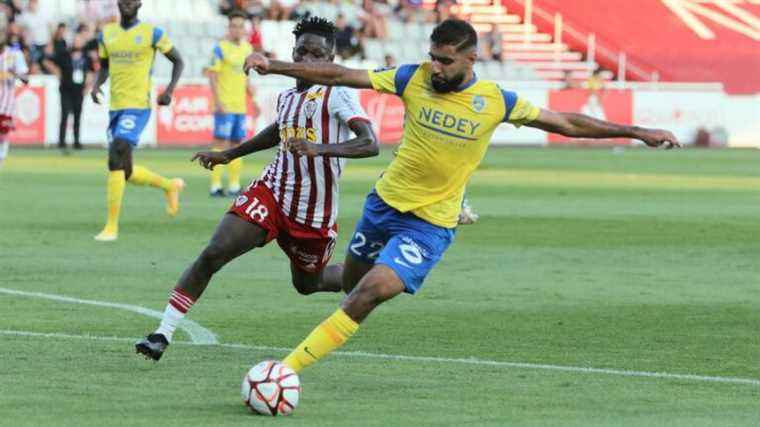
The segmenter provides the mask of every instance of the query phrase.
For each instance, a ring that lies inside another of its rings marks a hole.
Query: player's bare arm
[[[542,109],[538,119],[525,125],[569,137],[584,138],[633,138],[643,142],[650,147],[663,147],[667,149],[680,148],[681,146],[678,140],[670,131],[658,129],[651,129],[633,126],[621,125],[593,118],[582,114],[555,112],[546,109]]]
[[[101,103],[101,98],[103,94],[101,87],[109,78],[109,59],[100,59],[100,67],[97,74],[96,80],[93,86],[91,93],[91,97],[94,103],[99,104]]]
[[[211,170],[215,166],[219,164],[226,164],[235,159],[253,153],[274,147],[280,143],[279,128],[278,123],[273,123],[256,135],[243,143],[224,151],[204,151],[196,153],[190,161],[198,161],[200,165],[207,169]]]
[[[220,113],[224,113],[226,110],[221,100],[219,95],[218,82],[218,73],[214,71],[208,70],[208,75],[209,85],[211,89],[213,98],[215,105],[215,110]]]
[[[309,157],[321,156],[328,157],[359,158],[364,158],[373,157],[379,154],[379,146],[377,138],[372,128],[371,124],[365,121],[355,120],[348,125],[356,137],[343,143],[333,144],[318,144],[312,143],[304,139],[294,139],[287,141],[287,147],[292,153]]]
[[[158,98],[157,101],[158,105],[166,106],[170,104],[172,95],[175,88],[184,69],[184,62],[180,54],[176,48],[172,48],[169,52],[165,53],[165,57],[173,64],[171,80],[169,84]]]
[[[270,74],[278,74],[292,77],[316,84],[331,86],[345,86],[355,88],[364,88],[371,89],[372,85],[367,70],[349,68],[329,62],[289,62],[269,59],[259,53],[253,53],[246,58],[244,70],[248,74],[252,69],[261,75]]]

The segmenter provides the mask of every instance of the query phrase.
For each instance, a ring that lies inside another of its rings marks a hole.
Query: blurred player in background
[[[246,155],[280,145],[280,150],[259,179],[252,182],[223,217],[209,244],[183,274],[171,294],[158,330],[136,343],[136,351],[154,360],[159,360],[168,345],[179,322],[203,293],[213,275],[230,261],[275,239],[291,261],[292,283],[299,293],[338,292],[342,289],[343,264],[327,266],[336,243],[339,187],[338,183],[347,158],[363,158],[378,155],[378,143],[366,114],[360,105],[357,92],[348,88],[320,86],[298,79],[295,87],[279,94],[276,107],[277,121],[248,141],[222,152],[212,151],[198,153],[193,159],[210,169]],[[336,26],[320,18],[313,17],[299,23],[293,32],[297,39],[292,60],[297,63],[312,64],[334,61]]]
[[[185,184],[181,178],[167,179],[139,165],[133,165],[132,154],[150,117],[150,105],[151,73],[156,51],[160,51],[173,65],[171,81],[157,100],[159,105],[165,106],[171,104],[171,96],[185,66],[178,52],[162,29],[138,20],[137,15],[142,4],[141,0],[118,0],[118,6],[121,17],[120,22],[108,24],[104,27],[99,42],[100,69],[91,94],[93,101],[100,105],[101,87],[110,76],[110,121],[108,130],[109,144],[108,162],[109,174],[107,182],[107,221],[105,227],[94,239],[100,241],[112,241],[118,238],[120,211],[126,182],[138,185],[149,185],[163,190],[167,201],[167,212],[171,217],[176,216],[179,210],[179,194]]]
[[[270,60],[255,52],[246,61],[246,70],[254,69],[261,74],[280,74],[320,84],[372,89],[400,96],[405,106],[404,134],[399,151],[366,200],[363,214],[358,223],[345,260],[343,282],[345,291],[349,293],[338,309],[320,325],[284,359],[284,363],[298,372],[342,345],[357,331],[359,324],[380,304],[404,292],[414,294],[420,289],[425,278],[453,241],[465,185],[484,157],[494,130],[502,122],[533,127],[571,137],[608,138],[622,137],[640,139],[649,146],[673,148],[679,144],[671,132],[613,124],[579,114],[554,112],[536,107],[514,92],[503,90],[496,83],[477,79],[472,69],[477,57],[477,34],[470,23],[450,18],[438,25],[432,33],[428,62],[372,71],[353,69],[329,63],[291,63]]]
[[[214,47],[211,64],[207,72],[215,103],[214,128],[212,151],[222,151],[240,143],[246,137],[246,125],[247,95],[253,97],[253,92],[248,82],[248,76],[242,71],[245,58],[254,51],[251,46],[245,39],[245,24],[247,17],[243,12],[236,11],[229,14],[228,35]],[[236,196],[240,191],[240,178],[243,165],[243,158],[235,158],[227,166],[219,165],[211,170],[210,194],[215,197]],[[226,194],[222,187],[222,175],[226,168],[228,172],[228,184]]]
[[[0,32],[0,167],[8,155],[9,147],[8,135],[14,128],[13,118],[15,114],[15,93],[16,81],[19,80],[28,85],[28,75],[29,70],[21,50],[7,45],[7,35],[4,27]]]

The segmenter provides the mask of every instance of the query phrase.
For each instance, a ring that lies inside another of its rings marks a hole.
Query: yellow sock
[[[109,173],[107,181],[107,222],[104,231],[114,234],[118,232],[119,219],[125,185],[125,174],[123,170],[116,170]]]
[[[341,346],[357,331],[359,324],[349,317],[342,309],[339,309],[334,313],[311,332],[303,342],[283,360],[283,363],[288,366],[296,372],[300,372],[301,370],[317,361]]]
[[[222,178],[224,171],[224,165],[217,165],[213,167],[210,173],[210,188],[212,192],[222,189]],[[212,148],[212,151],[223,151],[222,149],[218,148]]]
[[[147,185],[168,191],[173,188],[170,180],[159,175],[141,166],[133,166],[133,170],[129,180],[130,184],[140,185],[142,186]]]
[[[235,191],[239,191],[241,187],[240,182],[241,174],[243,166],[243,158],[238,158],[231,161],[228,165],[228,189],[233,192]]]

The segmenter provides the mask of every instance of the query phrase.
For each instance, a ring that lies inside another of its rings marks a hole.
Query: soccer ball
[[[243,401],[248,408],[255,413],[268,416],[289,415],[294,410],[298,403],[300,394],[300,381],[298,375],[291,369],[280,362],[269,360],[260,363],[251,368],[245,376],[242,383],[241,390]]]

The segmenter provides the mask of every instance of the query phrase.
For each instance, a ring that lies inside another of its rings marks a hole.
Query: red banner
[[[157,141],[159,145],[187,145],[210,144],[213,139],[214,121],[214,112],[213,97],[210,86],[198,84],[178,86],[174,91],[172,104],[168,107],[158,107],[157,118]],[[248,111],[246,118],[246,125],[249,136],[255,128],[255,121],[258,115],[258,111],[249,100]],[[159,87],[156,93],[160,94],[164,87]]]
[[[16,89],[16,113],[14,119],[15,130],[9,134],[10,141],[14,144],[19,145],[25,145],[42,144],[46,141],[45,128],[45,116],[46,108],[45,104],[46,100],[44,87],[35,87],[25,86]]]
[[[580,113],[604,120],[626,125],[631,125],[633,121],[633,98],[631,90],[607,90],[596,92],[583,89],[551,91],[549,95],[549,109],[555,111]],[[580,140],[568,138],[555,134],[549,134],[549,143],[556,143],[579,142],[600,144],[627,144],[631,141],[627,139],[591,140]]]
[[[360,94],[360,102],[374,125],[381,143],[394,144],[400,142],[403,133],[404,117],[405,110],[401,99],[393,95],[383,94],[370,90],[362,90]]]

